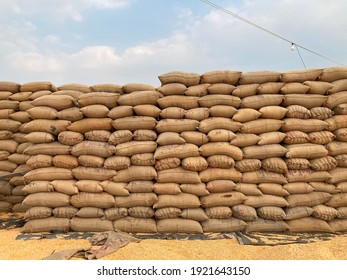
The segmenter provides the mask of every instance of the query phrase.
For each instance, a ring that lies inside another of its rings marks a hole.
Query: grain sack
[[[306,119],[310,118],[311,116],[311,111],[308,109],[300,105],[289,105],[287,108],[288,112],[287,110],[286,117],[289,118]]]
[[[328,94],[331,95],[332,95],[338,92],[346,91],[347,89],[347,79],[341,79],[339,80],[334,81],[330,84],[333,86],[332,88],[328,90]],[[14,100],[16,99],[12,99],[13,95],[9,98],[11,99]],[[15,95],[17,95],[16,93]]]
[[[286,83],[280,82],[265,82],[267,83],[260,84],[257,89],[257,93],[260,94],[266,94],[264,95],[273,94],[280,94],[280,90],[284,85]]]
[[[126,189],[131,193],[152,193],[154,190],[154,186],[152,181],[132,181],[127,184]]]
[[[128,215],[135,218],[150,218],[154,217],[154,215],[155,211],[151,207],[135,206],[137,207],[132,207],[128,209]]]
[[[283,132],[294,131],[301,131],[306,133],[315,132],[321,131],[327,128],[329,124],[325,121],[313,119],[309,119],[305,120],[306,119],[285,118],[282,126],[282,130]]]
[[[260,138],[258,135],[249,133],[239,133],[235,134],[236,137],[230,141],[230,144],[240,148],[250,146],[256,145],[260,140]]]
[[[288,172],[286,175],[288,182],[315,182],[329,181],[330,180],[332,176],[326,171],[314,171],[311,169],[307,169],[303,170],[288,170]]]
[[[299,131],[288,131],[287,133],[286,131],[286,136],[284,140],[282,141],[286,144],[301,144],[309,142],[310,138],[309,137],[305,132]]]
[[[57,117],[61,120],[65,120],[73,122],[78,121],[83,119],[83,114],[80,110],[80,109],[76,107],[72,107],[72,108],[65,109],[56,113]]]
[[[188,87],[198,85],[200,81],[200,75],[195,73],[189,72],[180,72],[177,71],[173,72],[169,72],[158,76],[159,79],[162,84],[163,85],[171,83],[179,83],[183,84]]]
[[[38,144],[39,143],[49,143],[54,141],[55,140],[54,136],[49,133],[45,132],[32,132],[28,134],[25,137],[29,142]]]
[[[199,222],[192,220],[185,219],[179,218],[174,218],[170,219],[166,219],[158,220],[157,223],[157,227],[158,233],[203,233],[203,230]]]
[[[76,214],[77,217],[82,218],[100,218],[104,216],[104,210],[100,208],[94,207],[81,207]]]
[[[130,141],[133,139],[133,133],[129,130],[118,130],[114,132],[110,135],[108,142],[112,145],[116,145]]]
[[[202,208],[189,208],[187,209],[183,209],[181,215],[180,213],[180,217],[184,218],[185,219],[194,220],[199,222],[208,220],[209,219]]]
[[[320,219],[325,221],[329,221],[339,216],[339,212],[334,208],[323,205],[318,205],[313,207],[314,212],[313,212],[312,216],[315,218]]]
[[[235,164],[235,168],[241,172],[247,172],[259,170],[261,167],[261,161],[257,159],[243,159],[239,161],[236,161]]]
[[[178,83],[172,83],[164,85],[163,86],[157,89],[157,90],[165,96],[172,95],[182,95],[186,92],[187,88],[184,84]]]
[[[325,120],[325,121],[328,125],[326,130],[333,131],[337,130],[341,128],[346,128],[347,126],[347,115],[337,115]]]
[[[162,132],[164,133],[160,133],[156,141],[158,144],[162,146],[167,145],[172,145],[185,144],[186,142],[178,133],[174,132]]]
[[[347,207],[339,207],[336,209],[339,213],[339,217],[337,218],[342,219],[346,219],[347,217]]]
[[[66,155],[70,154],[71,147],[66,145],[61,144],[58,142],[54,142],[50,143],[37,144],[27,147],[23,152],[24,154],[29,155],[35,155],[42,154],[54,156],[55,155]]]
[[[115,93],[99,92],[90,92],[92,93],[87,93],[80,96],[77,100],[79,107],[84,107],[90,105],[103,105],[111,109],[117,106],[117,101],[120,95]]]
[[[180,166],[180,162],[181,162],[179,158],[166,158],[164,159],[156,160],[155,167],[156,170],[158,171],[175,168],[179,166]]]
[[[180,187],[181,191],[185,193],[193,194],[197,196],[204,196],[209,194],[209,192],[206,188],[206,184],[204,183],[198,183],[196,184],[181,184]]]
[[[333,232],[346,232],[347,230],[347,219],[334,219],[328,223]]]
[[[347,128],[341,128],[333,132],[334,135],[336,140],[338,141],[347,142]]]
[[[155,151],[157,146],[156,142],[152,141],[132,141],[128,142],[122,143],[116,146],[115,155],[118,156],[126,156],[130,157],[136,154],[149,153],[151,153]],[[106,144],[110,146],[112,145]]]
[[[292,145],[288,145],[287,147],[288,151],[285,154],[287,158],[301,158],[312,159],[317,158],[324,157],[328,155],[328,151],[323,145],[313,144],[296,144]]]
[[[8,202],[2,201],[0,201],[0,213],[3,212],[8,213],[6,212],[11,212],[12,210],[12,208],[13,204]]]
[[[185,117],[186,119],[190,119],[200,121],[208,118],[209,116],[209,109],[207,108],[193,108],[195,109],[191,109],[186,112]]]
[[[336,190],[337,188],[338,192],[346,193],[347,191],[347,182],[344,182],[337,184]],[[331,184],[331,186],[335,187],[336,186]]]
[[[199,97],[192,96],[188,96],[172,95],[173,96],[169,96],[163,97],[157,100],[157,102],[159,106],[162,110],[169,107],[179,107],[183,109],[187,110],[200,107],[199,106],[199,102],[198,104]]]
[[[68,195],[73,195],[78,193],[79,191],[79,189],[75,186],[76,180],[53,180],[48,184],[54,188],[54,191],[62,193]]]
[[[214,94],[212,95],[207,95],[202,97],[198,100],[200,107],[205,107],[210,108],[214,106],[220,105],[229,106],[236,108],[239,108],[241,103],[241,99],[239,97],[235,96],[219,94]]]
[[[155,127],[158,133],[169,132],[175,132],[180,133],[186,131],[192,131],[196,130],[199,126],[199,122],[195,120],[185,119],[163,119],[165,120],[160,120]]]
[[[62,193],[52,192],[44,192],[40,193],[35,193],[27,195],[25,199],[22,201],[23,205],[34,206],[40,206],[53,208],[58,207],[69,206],[70,204],[70,197],[67,195]]]
[[[332,230],[327,222],[326,222],[322,220],[311,217],[304,217],[306,218],[301,218],[292,220],[288,220],[286,223],[287,223],[289,227],[289,231],[293,233],[302,232],[332,232]]]
[[[318,191],[327,192],[331,194],[334,194],[340,192],[340,189],[333,184],[330,184],[322,182],[310,182],[309,184],[313,187],[315,191]]]
[[[133,107],[131,106],[118,106],[113,108],[108,112],[107,117],[108,117],[114,120],[119,118],[128,117],[132,116],[133,114]]]
[[[280,74],[279,72],[271,71],[254,71],[250,72],[242,72],[241,76],[238,82],[238,84],[242,85],[247,84],[257,84],[255,83],[261,84],[269,82],[276,82],[279,80]]]
[[[208,168],[199,173],[200,178],[202,182],[208,182],[214,180],[230,180],[238,182],[241,181],[242,174],[237,170],[234,168],[227,169],[217,168]]]
[[[112,231],[114,230],[113,223],[112,221],[105,220],[97,218],[85,218],[73,217],[70,222],[70,226],[73,231],[82,232],[99,232]]]
[[[284,219],[287,220],[293,220],[308,217],[312,214],[314,210],[312,208],[305,206],[296,206],[298,207],[287,208],[285,209],[285,213],[286,215]]]
[[[246,201],[246,196],[239,192],[235,191],[231,192],[219,193],[216,193],[207,195],[200,198],[201,205],[203,208],[207,208],[219,206],[232,206],[241,204]]]
[[[182,159],[188,157],[195,157],[200,155],[199,150],[197,146],[193,144],[188,143],[186,144],[176,145],[172,145],[160,146],[155,150],[154,157],[157,160],[168,158],[177,158]]]
[[[155,212],[155,216],[157,220],[168,219],[174,218],[178,218],[180,217],[182,213],[182,209],[180,209],[176,207],[165,207],[163,208],[157,209]],[[200,209],[198,208],[193,208],[196,209]]]
[[[309,86],[309,91],[306,93],[311,94],[318,94],[325,95],[329,89],[330,89],[334,86],[331,84],[326,82],[318,81],[306,81],[302,84]]]
[[[155,183],[154,186],[154,192],[159,195],[161,194],[172,195],[176,195],[182,193],[179,184],[173,183]]]
[[[20,103],[17,101],[4,100],[0,100],[0,109],[11,109],[15,111],[18,111],[19,107],[19,104],[24,103],[22,102]],[[24,110],[19,110],[22,111],[26,111]]]
[[[290,70],[285,72],[280,75],[280,80],[287,83],[295,82],[299,82],[300,83],[306,81],[313,81],[317,80],[319,76],[323,73],[323,69],[311,68],[313,69],[294,70]]]
[[[229,192],[235,190],[236,186],[236,185],[233,181],[227,180],[214,180],[207,182],[206,190],[207,189],[210,193],[214,193]]]
[[[347,78],[347,69],[346,67],[342,67],[336,66],[338,67],[330,67],[324,68],[322,73],[320,74],[319,79],[321,81],[328,82],[332,82],[338,80]]]
[[[53,166],[60,168],[63,168],[72,169],[78,166],[78,161],[76,157],[69,155],[57,155],[53,157],[52,162]]]
[[[305,182],[296,182],[292,183],[288,183],[283,186],[283,188],[288,192],[288,196],[290,193],[291,195],[296,194],[306,194],[315,191],[315,189],[309,184]]]
[[[157,173],[155,169],[153,167],[149,166],[131,166],[127,169],[119,170],[112,180],[115,182],[130,182],[135,180],[144,181],[150,181],[156,178],[157,177]],[[158,176],[159,178],[159,173]]]
[[[243,154],[241,149],[226,142],[210,142],[212,143],[207,143],[203,145],[199,148],[199,151],[202,156],[206,157],[214,155],[225,155],[230,157],[234,159],[235,160],[240,160],[243,158]]]
[[[334,113],[331,109],[323,107],[315,107],[310,109],[311,115],[312,118],[317,119],[324,120],[329,118],[333,116],[334,114]]]
[[[127,185],[127,183],[117,183],[110,181],[106,180],[99,183],[101,187],[102,187],[104,191],[115,196],[127,196],[129,195],[129,191],[125,188]]]
[[[53,108],[57,110],[61,110],[76,106],[76,102],[74,98],[70,96],[66,95],[44,95],[32,101],[31,104],[35,106],[43,106]]]
[[[346,168],[343,168],[337,167],[329,171],[329,173],[331,176],[331,178],[326,182],[333,184],[341,183],[342,182],[347,181],[347,172]]]
[[[17,153],[15,153],[10,155],[6,158],[13,163],[20,165],[22,165],[26,164],[27,160],[31,157],[28,155],[21,154]],[[1,157],[1,151],[0,153],[0,159]],[[5,153],[7,153],[6,151]]]
[[[326,156],[326,157],[317,158],[312,160],[310,160],[310,168],[316,171],[327,171],[332,169],[336,167],[337,163],[337,162],[334,158],[330,156]]]
[[[51,186],[49,181],[34,181],[28,184],[23,187],[23,192],[26,194],[30,194],[44,192],[53,192],[54,190],[53,186],[52,185]],[[1,186],[3,191],[4,186]],[[10,195],[12,189],[11,189],[9,193]],[[5,192],[4,194],[6,194]]]
[[[0,160],[5,160],[12,154],[6,151],[0,151]]]
[[[155,141],[157,139],[157,135],[155,131],[151,130],[143,129],[138,130],[134,131],[133,136],[134,140],[137,141]]]
[[[132,165],[143,166],[154,166],[156,161],[155,161],[153,153],[144,153],[142,154],[138,154],[131,156],[131,163]]]
[[[72,155],[77,157],[83,155],[92,155],[101,157],[106,158],[111,156],[116,150],[114,146],[104,142],[90,141],[84,141],[82,142],[77,144],[72,147],[71,152]]]
[[[201,83],[208,83],[212,84],[223,83],[234,85],[237,83],[241,76],[241,72],[239,71],[221,70],[218,70],[214,71],[210,71],[205,73],[201,75]]]
[[[255,171],[245,172],[242,175],[242,182],[247,183],[272,183],[283,184],[287,183],[287,179],[281,174],[272,172],[268,172],[262,169],[260,169]]]
[[[117,130],[121,130],[126,129],[132,131],[138,130],[141,129],[148,129],[153,130],[156,126],[157,122],[153,117],[139,116],[134,116],[130,117],[126,117],[117,119],[113,121],[112,122],[112,127]],[[107,129],[105,130],[109,130],[111,129]]]
[[[198,157],[189,157],[182,159],[181,164],[184,169],[192,171],[200,171],[205,170],[208,166],[208,164],[205,158],[200,156],[196,156]]]
[[[198,197],[192,194],[184,193],[180,193],[182,194],[172,195],[158,195],[158,200],[153,206],[154,209],[158,209],[168,207],[174,207],[182,209],[189,208],[196,208],[200,206],[200,202]]]
[[[216,232],[218,233],[223,232],[227,232],[244,231],[247,225],[248,224],[239,219],[235,218],[230,218],[226,219],[209,219],[205,221],[201,222],[202,228],[205,233],[210,232]]]
[[[287,200],[282,197],[273,195],[269,195],[263,194],[264,195],[256,196],[247,196],[245,201],[244,204],[244,205],[251,206],[255,208],[263,207],[268,206],[280,207],[284,207],[288,206]]]
[[[347,142],[331,141],[333,142],[328,143],[326,146],[329,153],[329,155],[334,156],[343,154],[347,154]]]
[[[251,108],[257,110],[263,107],[268,106],[279,106],[285,98],[281,95],[273,94],[265,94],[263,95],[259,95],[251,96],[243,98],[241,104],[241,108]]]
[[[261,113],[256,110],[248,108],[242,108],[244,109],[239,109],[236,114],[232,117],[232,120],[243,123],[244,122],[246,122],[258,119],[261,115]]]
[[[184,119],[185,116],[187,112],[187,110],[177,107],[168,107],[160,111],[160,117],[163,119]],[[197,107],[196,109],[198,109]]]
[[[80,110],[86,118],[106,118],[109,112],[109,108],[103,105],[98,105],[98,104],[96,105],[89,105],[81,108]]]
[[[56,89],[54,85],[50,82],[43,81],[40,81],[36,82],[29,82],[21,85],[20,87],[20,91],[23,92],[29,91],[33,92],[43,90],[56,91]]]
[[[86,140],[93,141],[104,142],[108,142],[108,140],[111,134],[111,132],[106,130],[94,130],[92,131],[86,132],[85,135]]]
[[[48,95],[67,96],[73,97],[76,101],[81,95],[85,94],[83,92],[75,90],[59,90],[54,92],[46,91],[42,91],[36,92],[30,96],[30,99],[34,100],[39,97],[41,96]]]
[[[309,86],[296,82],[291,82],[293,83],[287,83],[281,88],[280,93],[283,94],[306,94],[310,88],[309,87]]]
[[[210,117],[220,117],[231,118],[237,111],[237,109],[231,106],[221,105],[217,105],[209,108],[209,113]]]
[[[286,215],[283,209],[279,207],[273,206],[264,206],[257,209],[257,211],[258,217],[264,219],[268,220],[281,221],[284,219],[285,219]]]
[[[79,193],[72,196],[71,195],[70,201],[71,205],[77,208],[88,207],[96,207],[105,209],[116,206],[115,205],[115,201],[114,197],[110,194],[106,193],[95,193],[79,192]]]
[[[103,188],[102,187],[99,183],[100,183],[99,181],[91,180],[80,180],[76,182],[75,185],[81,193],[82,192],[99,193],[103,192]]]
[[[260,117],[264,119],[277,119],[279,120],[283,118],[286,114],[288,110],[287,108],[284,108],[280,106],[266,106],[259,109],[259,113],[261,113],[261,115]]]
[[[261,218],[257,218],[256,220],[248,222],[245,231],[248,232],[283,232],[288,230],[288,227],[286,223],[282,221],[280,221],[266,220]]]
[[[0,195],[11,195],[13,187],[13,186],[8,183],[10,182],[4,181],[0,181]]]
[[[150,207],[154,205],[158,200],[158,198],[156,194],[152,193],[132,193],[127,196],[116,196],[115,199],[115,206],[118,207],[123,207],[127,208],[141,206],[146,207]]]
[[[257,215],[256,211],[253,207],[240,204],[242,205],[236,205],[231,208],[232,209],[232,213],[235,218],[240,219],[247,222],[250,221],[256,220],[257,219]]]
[[[223,155],[214,155],[210,156],[206,159],[209,167],[216,168],[227,168],[225,169],[231,168],[235,166],[235,162],[231,157]]]
[[[10,116],[10,118],[16,121],[18,121],[22,123],[24,123],[28,122],[32,120],[27,112],[23,111],[19,111],[21,112],[12,113]]]
[[[20,122],[8,119],[0,119],[0,130],[7,130],[14,133],[15,131],[16,133],[21,126],[21,124]]]
[[[16,141],[12,140],[0,140],[0,146],[3,151],[6,151],[12,153],[16,152],[17,146],[18,148],[18,143]]]
[[[157,182],[164,183],[171,183],[186,184],[190,184],[201,183],[201,180],[198,173],[196,172],[186,170],[180,167],[175,168],[163,170],[162,171],[158,171]]]
[[[262,183],[258,185],[258,189],[264,194],[279,196],[283,196],[282,197],[289,195],[289,193],[286,189],[285,190],[281,184],[269,183]],[[287,185],[286,183],[285,185]]]
[[[268,144],[270,145],[255,146],[251,146],[242,148],[243,156],[244,159],[263,159],[273,157],[280,157],[284,156],[287,152],[289,150],[285,148],[279,144]]]
[[[340,167],[347,167],[347,155],[345,154],[341,155],[338,155],[334,157],[337,162],[337,166]]]
[[[278,144],[282,142],[286,136],[286,134],[281,132],[273,131],[275,132],[271,132],[263,133],[259,134],[260,140],[260,141],[256,144],[261,145]]]
[[[124,93],[129,93],[141,91],[154,91],[155,89],[152,85],[139,83],[129,83],[122,86],[122,89]]]
[[[153,117],[157,119],[158,118],[161,111],[159,108],[153,105],[149,105],[147,104],[145,105],[138,105],[133,108],[134,112],[139,116],[144,116]],[[131,116],[130,114],[129,116]]]
[[[257,120],[256,120],[244,123],[240,130],[241,133],[248,133],[259,134],[263,133],[276,131],[280,129],[284,121],[272,119],[259,119]]]
[[[105,159],[101,157],[89,155],[82,155],[78,157],[78,164],[82,166],[89,167],[101,167],[104,165]]]
[[[14,82],[6,81],[1,81],[0,84],[0,91],[7,91],[13,93],[19,92],[20,90],[20,84]]]
[[[104,218],[108,220],[115,221],[115,220],[123,218],[127,216],[128,215],[128,211],[127,208],[109,208],[104,210]]]
[[[296,194],[287,196],[286,199],[288,203],[288,207],[305,206],[311,207],[317,205],[325,203],[330,200],[333,196],[328,193],[322,192],[310,192],[312,193],[302,194]]]
[[[337,106],[341,104],[347,103],[346,93],[346,89],[343,91],[334,93],[334,94],[329,95],[325,103],[324,102],[324,106],[330,108],[330,109],[334,109]]]
[[[74,122],[65,129],[76,132],[85,133],[89,131],[98,130],[111,130],[111,125],[112,119],[108,118],[88,118],[77,121]]]
[[[232,85],[224,83],[215,83],[217,84],[213,84],[208,87],[208,94],[213,95],[231,95],[233,91],[236,87]]]
[[[326,202],[325,205],[336,208],[341,207],[346,207],[347,205],[347,193],[338,193],[340,194],[336,194],[332,195],[331,199]]]
[[[144,91],[135,91],[131,93],[120,95],[120,96],[117,101],[118,104],[122,106],[129,106],[146,105],[144,104],[152,105],[156,105],[158,99],[162,96],[159,92],[150,90],[146,90]]]
[[[46,168],[41,168],[33,170],[30,171],[23,176],[25,180],[31,182],[31,181],[35,181],[60,180],[69,180],[74,178],[70,169],[51,167],[44,167]]]
[[[211,85],[207,83],[203,84],[202,84],[191,86],[190,85],[184,93],[184,95],[188,96],[192,96],[201,97],[207,95],[208,93],[207,88]]]
[[[323,145],[327,144],[334,140],[335,136],[332,132],[328,131],[322,131],[318,132],[313,132],[308,134],[310,142],[314,144],[318,144]]]
[[[46,218],[52,216],[52,208],[39,206],[37,207],[34,206],[27,210],[24,216],[25,221],[26,220],[30,220]]]
[[[37,119],[22,125],[20,129],[21,133],[41,132],[45,132],[50,133],[54,135],[57,135],[61,132],[67,130],[67,126],[68,127],[72,126],[70,121],[60,120],[51,120]]]
[[[74,177],[78,180],[99,180],[97,181],[109,180],[115,176],[116,176],[117,172],[118,171],[101,168],[87,167],[81,166],[79,166],[71,170]]]
[[[98,84],[90,86],[91,90],[95,92],[104,92],[119,93],[123,93],[122,90],[122,86],[114,84]]]
[[[308,109],[310,109],[314,107],[319,107],[323,105],[327,100],[329,98],[326,96],[309,94],[311,95],[301,94],[291,94],[285,96],[282,103],[283,106],[298,105],[302,106]]]
[[[343,104],[337,105],[333,110],[334,114],[337,115],[346,115],[347,113],[347,104],[345,103]]]
[[[208,142],[209,140],[207,136],[203,133],[195,131],[188,131],[180,133],[180,136],[188,143],[193,144],[197,146],[200,146]]]
[[[50,217],[48,218],[31,220],[25,223],[25,225],[21,228],[21,232],[24,233],[49,232],[54,231],[59,231],[68,232],[70,228],[70,219],[64,218],[60,218]]]
[[[210,131],[209,131],[207,135],[210,142],[228,142],[235,138],[236,136],[232,131],[224,129],[214,129]]]
[[[114,228],[116,230],[118,230],[122,232],[133,233],[156,233],[157,231],[156,221],[154,219],[142,218],[126,217],[124,218],[118,219],[113,222]]]
[[[10,115],[16,112],[14,111],[16,110],[10,109],[1,109],[0,112],[0,119],[10,119]]]

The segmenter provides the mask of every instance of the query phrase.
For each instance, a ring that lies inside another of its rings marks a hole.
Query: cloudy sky
[[[304,67],[296,51],[291,51],[289,43],[272,36],[214,8],[198,0],[21,0],[0,0],[0,80],[23,83],[31,81],[51,81],[57,86],[67,83],[80,83],[90,85],[98,83],[107,83],[122,84],[133,82],[147,83],[159,87],[158,75],[172,71],[183,71],[201,73],[213,70],[224,69],[245,71],[266,70],[285,71]],[[213,0],[211,1],[298,44],[347,65],[347,16],[347,0]],[[300,50],[307,68],[334,66],[337,65],[303,50]]]

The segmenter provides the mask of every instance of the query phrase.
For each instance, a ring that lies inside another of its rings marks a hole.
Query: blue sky
[[[158,75],[171,71],[187,71],[201,74],[207,71],[225,69],[245,71],[266,70],[284,71],[295,69],[303,69],[303,65],[297,53],[290,50],[290,44],[257,29],[217,10],[198,0],[50,0],[0,0],[0,80],[7,80],[21,83],[46,80],[58,85],[72,82],[85,84],[106,83],[123,84],[133,82],[140,82],[159,86]],[[345,30],[347,30],[347,1],[341,0],[228,0],[213,0],[213,2],[238,14],[292,41],[347,65],[347,59]],[[304,61],[308,68],[333,66],[333,63],[301,50]]]

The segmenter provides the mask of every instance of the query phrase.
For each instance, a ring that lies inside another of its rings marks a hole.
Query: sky
[[[296,50],[291,51],[291,44],[256,28],[214,8],[199,0],[5,0],[0,0],[0,81],[11,81],[21,83],[36,81],[50,81],[57,86],[69,83],[89,84],[108,83],[123,85],[127,83],[142,83],[160,86],[158,75],[173,71],[193,72],[200,74],[215,70],[236,70],[245,72],[262,70],[285,71],[305,68]],[[295,43],[332,59],[347,66],[347,16],[347,0],[211,0],[216,4],[269,30]],[[330,61],[299,48],[300,53],[307,68],[321,68],[338,65]]]

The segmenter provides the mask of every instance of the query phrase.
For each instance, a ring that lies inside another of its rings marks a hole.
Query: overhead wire
[[[291,45],[295,47],[301,60],[305,67],[306,69],[306,66],[301,55],[298,48],[300,48],[304,50],[320,57],[341,66],[345,66],[345,65],[326,56],[319,53],[294,42],[286,38],[275,33],[270,30],[259,25],[243,17],[242,17],[235,13],[218,5],[211,1],[207,0],[200,0],[200,1],[225,13],[246,23],[263,31],[284,41],[291,44]]]

